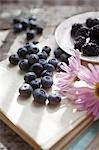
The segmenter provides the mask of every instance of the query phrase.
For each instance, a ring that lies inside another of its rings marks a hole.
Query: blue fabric
[[[95,121],[97,122],[94,122],[92,126],[87,129],[79,138],[80,139],[78,139],[70,146],[69,150],[85,150],[89,143],[93,140],[97,133],[99,133],[99,121]]]

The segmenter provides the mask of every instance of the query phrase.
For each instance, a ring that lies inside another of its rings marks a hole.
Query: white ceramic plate
[[[99,18],[99,12],[88,12],[86,13],[74,16],[70,18],[65,20],[64,22],[60,24],[56,30],[55,35],[56,41],[59,46],[66,52],[71,55],[73,55],[73,50],[72,50],[74,47],[73,41],[71,37],[70,30],[71,32],[71,28],[74,23],[83,23],[85,22],[87,18],[91,17],[92,18]],[[85,61],[99,63],[99,56],[88,57],[81,55],[81,59]]]

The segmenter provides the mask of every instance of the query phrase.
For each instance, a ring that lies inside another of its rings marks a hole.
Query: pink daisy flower
[[[77,91],[76,90],[77,100],[76,99],[75,103],[78,107],[79,110],[88,110],[89,113],[92,113],[95,118],[96,119],[94,120],[99,119],[99,66],[95,66],[97,65],[93,66],[92,64],[90,64],[88,65],[89,69],[83,66],[80,72],[79,73],[79,78],[87,83],[87,86],[85,87],[81,87],[76,89]]]
[[[69,62],[69,66],[65,63],[64,62],[61,66],[61,68],[64,72],[57,73],[56,78],[57,76],[57,82],[55,86],[56,86],[59,93],[63,96],[67,96],[67,90],[69,95],[69,90],[73,88],[74,81],[75,81],[78,75],[78,73],[80,69],[81,65],[80,60],[80,54],[78,50],[74,50],[74,52],[75,56],[71,56],[68,60]]]

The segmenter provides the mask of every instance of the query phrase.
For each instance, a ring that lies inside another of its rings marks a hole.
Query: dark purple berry
[[[39,79],[34,79],[36,80],[32,80],[30,83],[30,85],[31,85],[33,90],[34,90],[38,88],[40,88],[41,82]]]
[[[28,20],[30,21],[31,20],[36,21],[37,19],[37,17],[35,16],[31,16],[31,18],[30,16]]]
[[[44,59],[39,59],[39,63],[43,66],[48,62]]]
[[[42,76],[41,82],[42,86],[44,89],[48,88],[52,88],[51,87],[53,84],[53,80],[51,76],[44,76],[43,78]]]
[[[45,103],[47,99],[47,95],[45,90],[41,88],[34,90],[33,94],[34,100],[34,102],[41,103],[39,104],[44,104]]]
[[[71,56],[65,53],[63,53],[60,57],[60,59],[61,61],[66,63],[67,65],[68,63],[68,58]]]
[[[38,53],[39,59],[47,59],[48,58],[48,54],[47,53],[43,51],[43,52]]]
[[[44,70],[41,75],[42,77],[47,76],[51,76],[52,78],[53,74],[54,73],[50,72],[46,71],[48,70]]]
[[[93,27],[90,29],[90,38],[95,39],[99,39],[99,25],[97,25]]]
[[[89,29],[87,27],[83,26],[84,27],[79,28],[76,33],[75,36],[76,37],[81,36],[88,37],[89,35]]]
[[[18,56],[21,58],[26,58],[27,53],[27,49],[24,47],[20,48],[19,48],[17,52]]]
[[[83,45],[81,51],[82,52],[84,56],[98,56],[99,54],[99,46],[98,46],[94,43],[87,43]]]
[[[39,59],[38,55],[34,54],[31,54],[28,58],[29,63],[32,65],[35,63],[37,63]]]
[[[32,87],[28,84],[26,83],[22,85],[19,89],[20,96],[25,97],[30,97],[30,96],[32,92]]]
[[[56,68],[59,61],[57,59],[53,58],[54,59],[51,59],[47,62],[50,64],[51,64]]]
[[[55,93],[53,93],[49,95],[48,98],[49,104],[56,105],[60,103],[61,101],[61,96],[60,98],[59,94]]]
[[[36,28],[36,32],[39,36],[40,33],[41,35],[43,31],[43,27],[37,25]]]
[[[43,72],[43,67],[40,63],[36,63],[34,64],[30,67],[30,71],[32,71],[36,73],[37,77],[40,77],[42,72]]]
[[[17,18],[13,18],[13,25],[20,23],[21,23],[21,20],[20,19],[16,17]]]
[[[19,65],[20,70],[25,71],[27,71],[29,68],[30,67],[27,59],[22,59],[24,60],[20,60]]]
[[[33,41],[32,43],[35,45],[39,43],[38,41]]]
[[[82,27],[82,24],[76,23],[72,25],[71,31],[71,35],[74,39],[76,35],[76,33],[78,30],[79,29]]]
[[[55,58],[60,58],[60,55],[63,54],[63,50],[61,48],[57,48],[54,52]]]
[[[20,60],[18,55],[16,54],[12,54],[9,58],[9,62],[13,65],[17,65],[19,61]]]
[[[26,73],[24,77],[24,81],[27,83],[30,83],[31,81],[36,79],[37,77],[35,73],[33,72],[29,72],[27,73]]]
[[[81,51],[81,47],[85,44],[86,40],[86,38],[81,36],[80,36],[75,39],[74,48],[79,50],[80,51]]]
[[[22,23],[23,29],[24,30],[26,30],[28,27],[28,20],[24,20],[20,23]]]
[[[51,48],[47,46],[44,46],[42,49],[42,53],[44,51],[45,52],[49,55],[51,51]]]
[[[22,31],[23,29],[23,27],[21,23],[16,23],[18,24],[15,24],[13,28],[15,33],[18,33]]]
[[[25,47],[27,48],[28,52],[28,54],[37,54],[39,51],[38,47],[36,45],[30,44],[26,44]]]
[[[97,19],[88,18],[86,21],[86,25],[89,29],[90,28],[94,26],[99,24],[99,20]]]
[[[35,30],[37,27],[36,22],[34,20],[30,20],[29,23],[29,29],[31,30]]]
[[[28,32],[27,30],[26,37],[26,38],[28,41],[33,39],[34,38],[36,34],[34,30],[29,30]]]
[[[44,70],[46,70],[50,72],[51,72],[55,71],[55,67],[51,64],[47,63],[44,65]]]

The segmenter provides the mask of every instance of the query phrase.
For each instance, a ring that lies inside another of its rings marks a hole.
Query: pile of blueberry
[[[72,25],[71,32],[71,36],[74,40],[74,48],[79,50],[84,56],[99,56],[99,20],[97,19],[88,18],[84,24],[77,23]]]
[[[55,57],[51,59],[46,59],[50,56],[51,48],[47,46],[44,46],[41,51],[39,49],[37,45],[38,44],[33,44],[32,42],[30,43],[26,43],[23,47],[19,48],[16,54],[12,54],[9,58],[9,61],[11,65],[18,65],[20,70],[24,72],[25,72],[24,78],[24,82],[22,86],[19,89],[20,96],[28,98],[31,94],[33,94],[34,100],[35,102],[40,103],[45,103],[47,99],[48,100],[50,104],[59,104],[61,100],[61,98],[58,93],[53,94],[53,93],[48,96],[47,91],[52,87],[53,83],[53,72],[56,71],[60,71],[60,61],[64,61],[64,62],[68,63],[68,61],[69,55],[65,53],[59,48],[58,48],[54,51],[54,55]]]
[[[37,18],[34,16],[29,17],[28,19],[24,19],[23,21],[23,19],[15,18],[13,20],[13,24],[12,22],[13,26],[14,33],[19,33],[23,31],[26,31],[26,38],[28,41],[32,39],[37,35],[38,35],[42,34],[43,30],[43,27],[39,26],[37,22]]]

